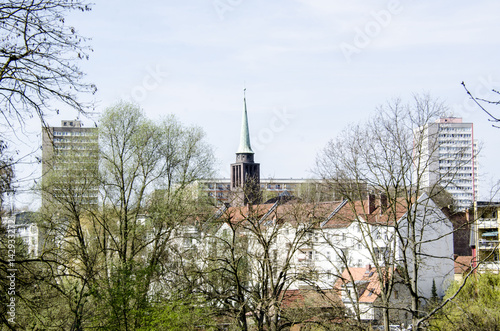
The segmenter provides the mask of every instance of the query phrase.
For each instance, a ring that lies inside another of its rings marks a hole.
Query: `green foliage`
[[[166,330],[204,330],[210,330],[215,329],[214,323],[211,318],[211,309],[205,306],[196,297],[187,297],[189,298],[175,299],[168,301],[163,301],[142,312],[141,326],[136,330],[141,331]]]
[[[26,299],[19,300],[18,313],[24,324],[19,326],[24,329],[91,330],[187,330],[209,325],[208,311],[204,302],[190,296],[196,279],[189,274],[194,267],[191,261],[196,254],[196,247],[186,247],[184,235],[178,228],[182,225],[205,218],[206,206],[201,206],[192,188],[197,180],[211,175],[213,158],[211,148],[205,142],[201,128],[185,126],[172,116],[157,122],[149,120],[138,106],[120,102],[103,113],[99,130],[99,145],[92,149],[92,154],[77,158],[79,154],[68,151],[54,158],[58,171],[45,176],[41,188],[45,199],[38,225],[43,231],[44,240],[42,258],[45,262],[36,268],[34,263],[25,263],[31,281],[24,287],[19,287],[19,295]],[[90,190],[100,192],[100,200],[90,208],[85,198]],[[79,167],[91,158],[95,161],[98,155],[98,162],[88,162],[88,167]]]
[[[438,330],[469,331],[480,330],[498,330],[500,323],[500,310],[498,305],[500,301],[500,275],[496,274],[482,274],[468,279],[467,282],[457,297],[452,300],[435,319],[431,321],[431,330]],[[460,283],[453,283],[447,291],[447,296],[452,295],[459,287]]]

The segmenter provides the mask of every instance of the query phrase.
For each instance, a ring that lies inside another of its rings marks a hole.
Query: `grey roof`
[[[240,143],[237,153],[240,154],[244,153],[245,154],[254,154],[251,147],[250,142],[250,137],[248,124],[247,111],[246,102],[246,98],[244,98],[244,111],[243,115],[241,128]]]

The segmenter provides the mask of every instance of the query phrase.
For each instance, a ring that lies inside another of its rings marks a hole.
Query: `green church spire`
[[[247,113],[246,98],[246,94],[245,96],[246,89],[244,89],[244,113],[243,115],[241,128],[240,143],[237,153],[238,154],[243,154],[241,153],[250,154],[254,154],[251,147],[250,142],[250,137],[248,123]]]

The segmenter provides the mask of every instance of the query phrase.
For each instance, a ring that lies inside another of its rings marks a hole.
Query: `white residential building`
[[[38,257],[41,253],[43,246],[43,235],[41,230],[37,225],[35,212],[21,212],[14,215],[6,216],[2,222],[5,228],[9,231],[14,231],[16,239],[21,240],[27,254],[32,257]]]
[[[380,267],[400,265],[404,247],[408,247],[408,239],[407,212],[417,207],[415,224],[416,228],[415,239],[418,244],[418,283],[420,295],[427,298],[431,297],[432,282],[436,284],[438,295],[443,296],[454,275],[453,246],[453,228],[450,221],[425,193],[412,207],[408,208],[402,203],[400,207],[388,213],[388,206],[376,205],[374,201],[385,201],[370,195],[369,200],[350,202],[327,202],[316,204],[302,204],[292,201],[281,203],[252,206],[254,215],[259,213],[259,225],[276,234],[269,253],[279,268],[288,257],[292,249],[294,254],[289,272],[293,274],[307,273],[312,278],[301,280],[301,277],[290,277],[294,282],[287,288],[292,289],[309,288],[313,279],[316,285],[324,289],[331,289],[346,267],[364,267],[368,265]],[[248,206],[225,208],[219,215],[228,221],[241,224],[249,214]],[[251,226],[247,226],[242,232],[249,239],[248,250],[260,249],[258,244],[252,244]],[[297,235],[304,227],[308,227],[307,233],[297,240]],[[411,258],[406,260],[411,273],[413,262]],[[228,234],[228,227],[223,225],[218,229]],[[396,227],[402,236],[396,235]]]
[[[316,268],[321,276],[319,285],[324,288],[331,287],[331,283],[335,281],[335,276],[341,274],[346,267],[384,266],[402,264],[403,249],[407,249],[406,256],[411,256],[408,243],[409,239],[409,228],[407,222],[409,210],[417,208],[415,222],[416,228],[415,239],[418,244],[418,278],[420,294],[428,299],[431,295],[431,291],[433,280],[437,287],[438,295],[442,296],[453,278],[454,265],[453,256],[453,227],[450,221],[427,195],[423,194],[411,208],[405,207],[403,202],[401,207],[389,212],[387,208],[380,205],[380,199],[376,199],[376,204],[370,202],[371,196],[366,202],[340,203],[332,214],[321,224],[319,237],[312,254],[315,260]],[[410,257],[405,260],[411,273],[413,262]]]

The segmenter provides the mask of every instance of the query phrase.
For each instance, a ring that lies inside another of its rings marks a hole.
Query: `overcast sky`
[[[377,106],[397,97],[409,102],[415,93],[426,93],[445,102],[452,114],[474,124],[476,138],[484,143],[480,163],[480,195],[485,198],[491,182],[498,180],[500,129],[492,128],[485,115],[469,101],[461,84],[462,80],[480,97],[487,97],[491,88],[500,89],[500,36],[500,1],[367,1],[305,0],[158,0],[154,1],[96,0],[92,12],[72,14],[67,21],[76,27],[80,34],[92,38],[90,44],[94,50],[82,67],[87,74],[86,80],[95,83],[99,89],[95,97],[100,111],[121,99],[137,102],[152,119],[174,112],[182,122],[203,127],[220,163],[219,177],[227,177],[237,149],[243,105],[243,88],[246,87],[250,133],[256,161],[261,163],[261,176],[277,178],[310,178],[316,154],[349,123],[360,121],[371,115]],[[68,110],[63,116],[49,118],[49,124],[59,125],[61,119],[72,119],[77,115]],[[89,127],[99,116],[95,115],[82,120]]]

